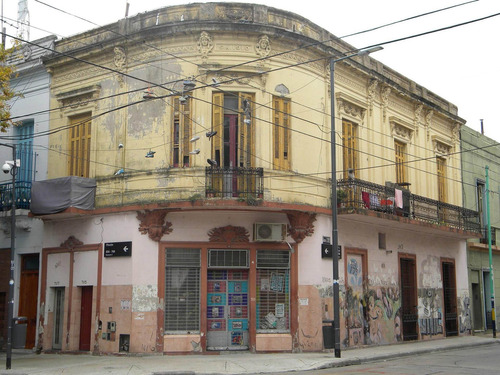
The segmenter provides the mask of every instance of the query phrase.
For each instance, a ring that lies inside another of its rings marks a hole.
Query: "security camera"
[[[6,174],[10,172],[11,170],[11,165],[10,165],[7,163],[5,163],[2,167],[3,172]]]

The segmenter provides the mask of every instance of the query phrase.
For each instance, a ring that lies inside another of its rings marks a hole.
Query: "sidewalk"
[[[208,355],[199,354],[191,355],[119,356],[95,356],[84,354],[79,355],[71,354],[42,354],[38,355],[31,352],[20,350],[14,350],[12,357],[12,370],[5,370],[5,353],[0,353],[0,375],[8,374],[13,375],[54,375],[58,374],[73,375],[99,375],[103,374],[120,375],[219,374],[239,374],[264,373],[311,370],[323,368],[338,367],[423,353],[482,345],[493,344],[500,344],[500,339],[493,339],[491,335],[477,335],[398,344],[364,348],[343,350],[340,358],[335,358],[333,352],[311,353],[296,353],[254,354],[246,352],[236,352]]]

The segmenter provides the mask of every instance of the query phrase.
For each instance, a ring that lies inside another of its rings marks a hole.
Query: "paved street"
[[[16,350],[12,358],[12,370],[5,370],[5,353],[0,353],[0,375],[54,375],[58,374],[71,375],[161,375],[222,374],[226,375],[271,373],[276,374],[294,371],[296,375],[301,371],[309,375],[346,374],[468,374],[479,375],[497,374],[496,368],[500,366],[500,340],[484,336],[457,337],[369,347],[342,351],[342,358],[335,358],[332,352],[258,354],[246,352],[227,352],[191,355],[95,356],[88,354],[36,354],[30,351]]]
[[[397,359],[379,361],[340,368],[295,372],[294,375],[325,375],[334,374],[339,375],[368,374],[429,375],[433,374],[446,375],[489,375],[498,374],[500,366],[499,345],[494,344],[479,347],[459,349],[449,351],[428,353]]]

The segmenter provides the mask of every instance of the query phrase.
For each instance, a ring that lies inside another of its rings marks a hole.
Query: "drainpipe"
[[[493,267],[492,258],[492,248],[491,229],[490,216],[489,193],[489,168],[487,164],[485,168],[486,172],[486,197],[487,219],[488,246],[489,254],[490,281],[491,299],[491,306],[492,324],[493,338],[496,338],[496,327],[495,304],[495,291]]]

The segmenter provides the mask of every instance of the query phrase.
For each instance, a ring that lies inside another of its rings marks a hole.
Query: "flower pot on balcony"
[[[347,199],[347,192],[344,190],[337,190],[337,208],[344,207]]]

